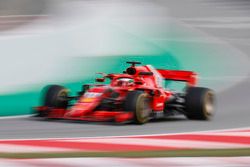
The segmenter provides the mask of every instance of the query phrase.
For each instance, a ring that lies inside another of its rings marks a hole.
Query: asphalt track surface
[[[208,122],[200,121],[194,121],[186,120],[183,116],[159,120],[157,120],[144,125],[143,126],[130,124],[124,125],[116,125],[108,123],[95,123],[64,121],[49,121],[31,118],[22,118],[0,119],[0,139],[23,138],[48,138],[71,137],[81,137],[129,135],[158,134],[197,131],[234,128],[249,127],[250,123],[250,75],[248,75],[247,79],[228,89],[217,94],[217,111],[216,116],[213,120]],[[187,24],[221,40],[228,42],[231,46],[239,50],[246,55],[250,56],[250,2],[246,0],[186,0],[182,1],[170,0],[159,0],[154,2],[166,7],[169,11],[170,16],[177,19],[185,18],[189,18],[189,20],[184,20],[185,24]],[[233,17],[232,21],[229,25],[219,21],[207,21],[208,17],[213,19],[214,18]],[[194,23],[191,19],[199,16],[200,21]],[[241,18],[248,18],[248,21],[240,22]]]

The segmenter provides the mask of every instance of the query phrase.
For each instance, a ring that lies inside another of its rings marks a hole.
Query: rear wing
[[[178,81],[187,82],[187,85],[190,86],[194,86],[196,85],[198,80],[197,75],[195,72],[189,71],[173,70],[167,70],[161,69],[157,69],[158,72],[162,75],[163,79],[167,80],[171,80]]]

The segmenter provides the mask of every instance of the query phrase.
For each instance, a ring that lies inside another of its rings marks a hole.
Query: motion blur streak
[[[55,83],[62,84],[74,91],[79,90],[82,84],[92,82],[95,72],[117,73],[122,72],[124,61],[141,61],[145,64],[151,64],[158,68],[180,69],[196,71],[199,75],[199,85],[214,89],[217,94],[217,112],[215,118],[210,122],[188,121],[183,117],[176,117],[160,120],[141,126],[131,124],[120,126],[102,123],[88,123],[69,121],[43,121],[33,118],[16,118],[0,119],[0,126],[1,152],[19,153],[37,150],[43,153],[54,151],[64,153],[81,148],[81,151],[86,151],[87,146],[94,150],[101,145],[106,149],[144,150],[167,149],[174,149],[178,147],[221,148],[249,148],[249,129],[224,132],[220,131],[186,135],[180,134],[169,136],[168,133],[172,133],[231,128],[249,127],[250,89],[250,63],[249,59],[250,51],[250,1],[244,0],[93,0],[38,0],[0,0],[0,50],[1,54],[0,65],[0,116],[13,116],[29,114],[33,114],[30,108],[38,105],[42,86]],[[215,158],[146,158],[142,159],[116,158],[84,158],[63,158],[59,160],[55,158],[47,159],[1,159],[0,166],[105,166],[109,165],[114,166],[250,166],[249,154],[245,157]],[[103,136],[127,136],[123,140],[106,137],[106,141],[102,140]],[[151,136],[137,136],[136,141],[126,135],[147,135]],[[29,139],[45,138],[37,141],[29,140],[20,141],[15,139]],[[74,137],[99,137],[102,139],[78,138]],[[46,138],[62,138],[55,141]],[[123,145],[119,147],[111,147],[115,144]],[[152,133],[161,135],[152,137]],[[51,143],[55,144],[53,150]]]
[[[121,72],[121,62],[132,59],[142,61],[146,64],[151,64],[159,68],[182,69],[197,71],[200,77],[200,85],[213,88],[217,91],[225,90],[247,78],[249,70],[249,62],[246,54],[236,47],[232,47],[227,38],[222,40],[219,35],[224,34],[229,30],[227,25],[225,32],[223,27],[218,29],[198,28],[204,21],[198,22],[205,17],[205,22],[215,18],[218,25],[218,16],[230,21],[229,26],[235,23],[240,24],[238,18],[247,18],[246,12],[235,14],[234,10],[220,9],[214,8],[214,3],[206,1],[190,0],[181,3],[173,0],[161,1],[151,1],[131,0],[125,1],[119,0],[71,1],[67,0],[61,1],[55,1],[43,0],[38,2],[27,0],[22,2],[13,0],[7,2],[1,0],[2,25],[12,22],[11,18],[17,19],[18,23],[8,28],[2,29],[0,39],[0,47],[2,58],[0,64],[2,69],[0,73],[1,80],[0,87],[0,100],[4,103],[0,103],[0,116],[31,114],[30,106],[36,106],[39,100],[39,92],[42,86],[53,83],[63,83],[74,91],[79,89],[83,82],[89,82],[94,78],[93,74],[100,71],[109,72]],[[246,33],[247,29],[238,28],[232,33],[230,29],[228,35]],[[240,40],[240,45],[245,45],[245,41]],[[198,19],[196,11],[200,13]],[[233,43],[238,42],[230,38]],[[19,22],[25,18],[24,23]],[[14,100],[16,105],[11,105]]]
[[[36,121],[32,119],[9,119],[0,121],[0,138],[68,137],[122,135],[161,133],[241,127],[249,126],[250,115],[249,110],[250,81],[249,77],[250,31],[249,27],[250,9],[248,1],[214,0],[192,0],[178,1],[174,0],[136,1],[65,1],[44,1],[43,10],[33,13],[16,13],[12,15],[38,15],[39,18],[24,20],[22,24],[16,24],[1,29],[0,43],[1,57],[0,65],[1,69],[0,75],[1,79],[0,88],[0,115],[14,115],[31,113],[29,108],[38,102],[40,86],[56,82],[63,83],[74,90],[78,89],[83,81],[90,81],[94,73],[98,71],[111,72],[119,72],[122,63],[127,59],[143,60],[158,67],[168,66],[172,69],[185,69],[197,71],[200,75],[200,85],[214,88],[218,95],[218,111],[214,120],[210,122],[187,121],[182,117],[159,121],[142,126],[129,125],[123,126],[112,126],[105,124],[89,124],[60,121],[56,122]],[[6,18],[10,18],[11,10],[6,13],[1,11],[2,24],[6,24]],[[8,1],[1,1],[2,4]]]

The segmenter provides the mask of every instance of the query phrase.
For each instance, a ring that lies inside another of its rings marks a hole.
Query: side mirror
[[[105,80],[105,78],[96,78],[96,82],[104,82]]]
[[[97,78],[95,79],[97,83],[98,82],[104,82],[105,81],[105,77],[107,77],[107,74],[101,72],[99,72],[95,74],[99,74],[102,75],[102,78]]]

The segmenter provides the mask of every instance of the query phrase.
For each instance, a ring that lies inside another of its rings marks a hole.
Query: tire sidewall
[[[200,120],[211,120],[215,112],[215,98],[214,93],[211,89],[198,87],[192,87],[187,89],[186,97],[185,102],[186,100],[186,115],[189,119]],[[207,107],[208,103],[212,103],[208,105],[211,105],[211,109],[208,114]],[[211,102],[208,101],[211,100]]]
[[[43,99],[44,106],[46,106],[56,108],[67,108],[68,104],[68,101],[66,100],[64,100],[68,97],[68,91],[65,87],[58,85],[50,85],[46,87],[45,86],[44,96],[44,101]],[[64,99],[62,98],[66,98]]]
[[[142,91],[131,91],[130,93],[129,91],[125,100],[124,107],[125,111],[132,111],[134,114],[134,119],[135,123],[139,124],[143,124],[147,122],[148,122],[150,114],[152,110],[149,103],[150,102],[149,95],[146,93]],[[145,105],[151,108],[144,109]]]
[[[147,103],[149,97],[148,96],[146,93],[143,93],[139,95],[137,99],[136,106],[135,117],[136,115],[137,122],[142,124],[148,122],[150,114],[149,106],[148,101]],[[145,105],[147,105],[146,107],[145,109]]]

